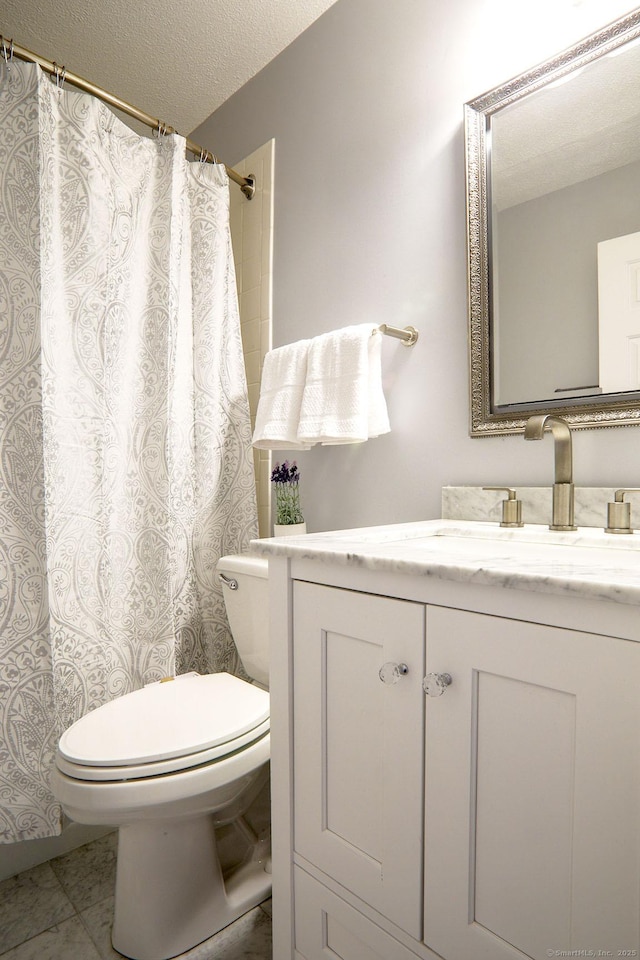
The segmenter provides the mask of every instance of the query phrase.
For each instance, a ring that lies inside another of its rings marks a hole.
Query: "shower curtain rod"
[[[8,65],[13,55],[23,60],[36,63],[44,70],[55,77],[60,84],[67,82],[80,89],[91,94],[163,135],[178,133],[174,128],[151,116],[83,78],[72,73],[61,67],[54,61],[50,61],[5,38],[0,35],[1,55]],[[244,177],[225,164],[225,168],[230,179],[240,186],[243,193],[249,200],[253,198],[255,191],[255,179],[251,177]],[[216,162],[215,155],[186,138],[186,149],[206,162]]]

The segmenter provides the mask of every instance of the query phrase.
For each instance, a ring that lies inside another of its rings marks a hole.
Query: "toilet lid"
[[[247,740],[246,734],[263,726],[269,717],[269,694],[258,687],[225,673],[179,677],[174,681],[156,683],[105,704],[76,721],[61,737],[58,746],[59,756],[73,763],[89,767],[124,767],[182,757],[242,739]],[[224,753],[224,749],[216,749],[216,754]]]

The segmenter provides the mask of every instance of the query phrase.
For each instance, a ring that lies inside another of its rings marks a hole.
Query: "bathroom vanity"
[[[517,960],[567,955],[566,951],[594,951],[583,956],[637,957],[640,949],[640,535],[614,537],[592,530],[556,534],[539,525],[506,531],[491,523],[431,521],[255,542],[253,548],[270,560],[274,958],[304,960],[337,957],[347,960]]]

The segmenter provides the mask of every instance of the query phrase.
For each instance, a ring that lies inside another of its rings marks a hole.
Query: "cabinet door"
[[[422,935],[423,699],[421,689],[424,661],[424,606],[308,583],[294,584],[294,764],[295,850],[416,938]],[[394,683],[382,683],[378,673],[385,662],[405,663],[409,670]]]
[[[537,960],[558,955],[638,956],[640,884],[639,831],[640,645],[634,642],[430,606],[427,615],[427,671],[451,674],[452,682],[441,697],[426,700],[426,821],[425,942],[440,954],[459,960],[512,960],[526,956]]]

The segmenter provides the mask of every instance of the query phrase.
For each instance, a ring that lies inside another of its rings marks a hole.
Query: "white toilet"
[[[249,835],[242,815],[268,779],[270,746],[268,676],[268,560],[235,555],[219,560],[216,571],[222,582],[229,623],[246,672],[257,682],[253,685],[229,674],[187,675],[151,685],[103,705],[74,723],[60,738],[51,787],[70,819],[87,824],[119,826],[115,912],[112,938],[114,949],[135,960],[167,960],[195,946],[266,898],[270,891],[270,853],[268,842],[254,837],[253,852],[231,876],[224,879],[218,858],[214,828],[234,821]]]

